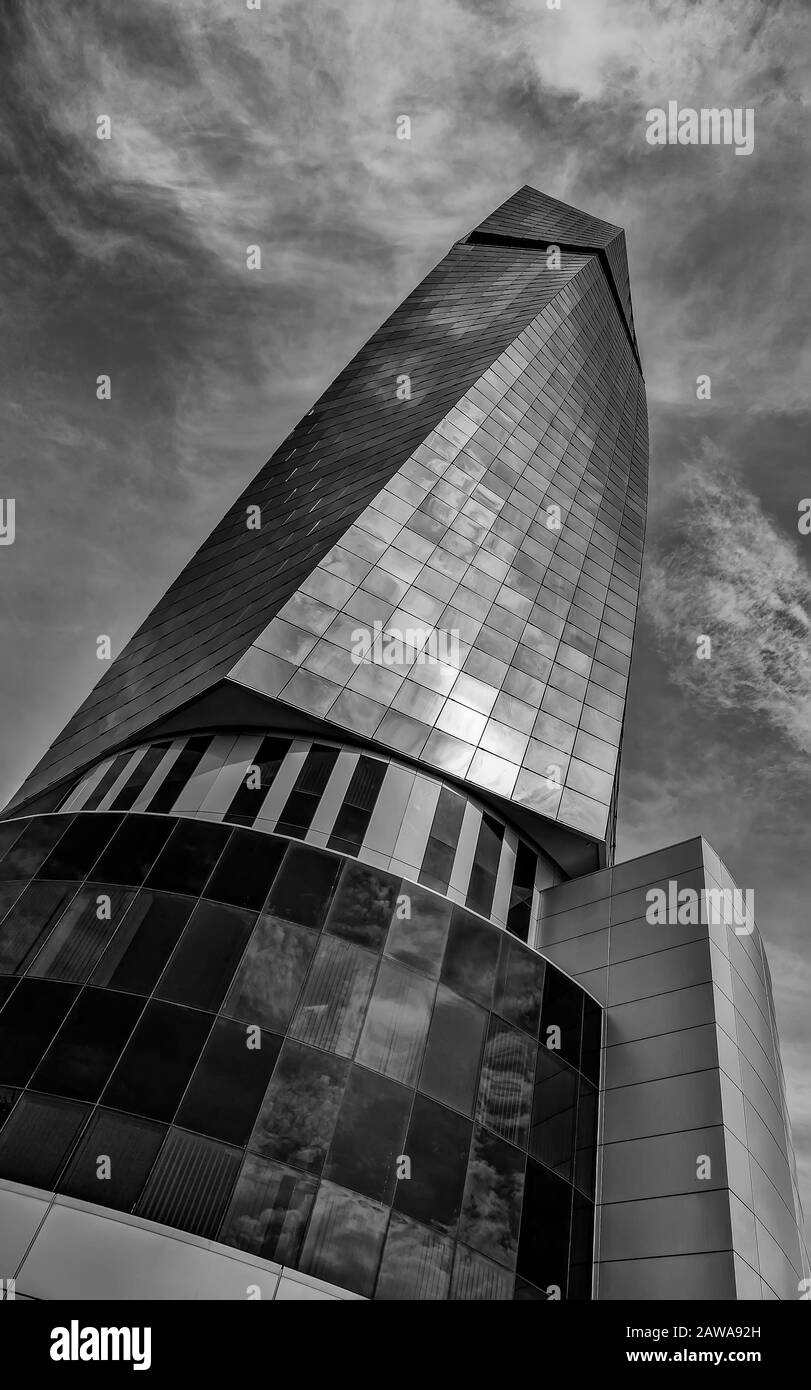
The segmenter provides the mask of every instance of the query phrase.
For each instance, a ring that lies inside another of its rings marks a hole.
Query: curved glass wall
[[[329,851],[249,830],[161,815],[86,813],[0,823],[0,1177],[56,1191],[198,1234],[379,1299],[588,1299],[591,1287],[595,1146],[601,1009],[585,992],[515,937],[430,889]]]

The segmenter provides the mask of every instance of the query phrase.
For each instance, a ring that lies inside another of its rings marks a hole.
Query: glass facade
[[[594,1201],[600,1006],[576,984],[509,932],[427,887],[337,854],[246,829],[136,813],[84,812],[3,823],[0,1007],[0,1176],[119,1210],[277,1261],[371,1299],[589,1298]]]

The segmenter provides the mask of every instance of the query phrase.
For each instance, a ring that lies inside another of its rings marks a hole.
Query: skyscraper
[[[525,187],[457,244],[350,362],[216,527],[11,801],[0,824],[0,1099],[0,1210],[11,1213],[4,1262],[24,1296],[56,1297],[69,1265],[87,1297],[108,1296],[112,1250],[119,1297],[249,1296],[471,1299],[795,1297],[804,1271],[795,1175],[766,959],[751,914],[740,913],[728,872],[701,838],[624,865],[613,865],[619,760],[642,556],[647,468],[646,406],[622,230]],[[650,912],[660,888],[667,905],[663,921]]]

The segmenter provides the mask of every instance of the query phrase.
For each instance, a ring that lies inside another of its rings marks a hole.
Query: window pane
[[[266,908],[268,914],[317,929],[321,927],[343,861],[338,857],[307,848],[292,847],[288,852],[274,884]]]
[[[515,1267],[524,1176],[524,1158],[515,1148],[477,1128],[474,1135],[465,1189],[459,1234],[461,1240],[497,1262],[511,1268]]]
[[[329,848],[355,855],[362,843],[374,809],[387,767],[386,763],[380,759],[361,756],[353,773],[342,805],[338,813],[329,841]]]
[[[127,1041],[143,1006],[143,1001],[129,996],[120,997],[103,991],[89,989],[82,992],[30,1083],[35,1089],[82,1100],[96,1100]]]
[[[206,888],[206,897],[245,908],[260,909],[264,903],[285,851],[284,842],[254,832],[238,830],[234,832]]]
[[[291,1028],[291,1035],[301,1040],[348,1057],[352,1055],[359,1034],[377,963],[376,958],[367,952],[330,936],[321,940]]]
[[[594,1198],[595,1184],[597,1112],[597,1094],[595,1088],[585,1079],[581,1077],[578,1104],[574,1182],[590,1198]]]
[[[225,814],[227,820],[248,826],[253,824],[276,777],[286,754],[291,746],[291,740],[267,735],[262,741],[251,765]]]
[[[489,925],[460,908],[455,908],[452,915],[447,948],[441,976],[442,982],[455,991],[489,1008],[491,1004],[501,934],[497,928]]]
[[[428,1029],[436,986],[424,978],[384,959],[381,965],[369,1005],[357,1053],[357,1061],[413,1087],[418,1076]]]
[[[401,1211],[417,1220],[450,1234],[455,1233],[460,1212],[471,1139],[471,1125],[469,1121],[422,1096],[416,1096],[404,1152],[410,1161],[411,1173],[409,1178],[398,1182],[394,1205]]]
[[[95,966],[102,952],[117,928],[135,894],[122,888],[98,883],[87,885],[79,891],[64,913],[46,943],[39,952],[29,970],[31,976],[69,980],[76,983],[84,983]]]
[[[222,1019],[215,1023],[204,1048],[198,1065],[177,1115],[177,1124],[234,1144],[246,1144],[281,1046],[281,1039],[270,1033]]]
[[[105,1093],[104,1104],[159,1120],[171,1120],[199,1055],[212,1022],[213,1016],[153,1000],[148,1004],[141,1018]]]
[[[215,1010],[219,1008],[238,964],[256,919],[254,914],[202,900],[194,910],[171,960],[159,982],[156,992],[163,998],[198,1008]]]
[[[572,1178],[577,1089],[578,1079],[576,1073],[545,1047],[540,1047],[538,1051],[529,1147],[531,1155],[568,1181]]]
[[[3,1126],[21,1092],[15,1088],[4,1086],[0,1088],[0,1129]]]
[[[503,938],[494,1003],[495,1010],[507,1020],[537,1038],[539,1028],[544,972],[544,962],[541,957],[508,936]]]
[[[13,836],[13,842],[0,863],[0,879],[28,878],[34,875],[71,823],[70,817],[57,815],[48,817],[39,817],[25,824],[18,835]]]
[[[495,888],[503,840],[503,826],[485,813],[482,820],[471,872],[467,897],[467,906],[485,916],[490,915]]]
[[[573,1200],[572,1225],[570,1251],[569,1279],[567,1297],[568,1301],[591,1301],[593,1258],[594,1205],[575,1190]]]
[[[435,894],[403,882],[396,910],[392,919],[385,947],[386,953],[434,978],[438,976],[448,933],[451,911],[451,904]]]
[[[195,772],[211,742],[212,735],[199,735],[189,739],[187,745],[175,759],[157,791],[148,804],[147,810],[151,813],[166,813],[170,811],[180,794]]]
[[[487,1015],[482,1010],[440,985],[437,994],[420,1081],[421,1090],[467,1115],[471,1115],[476,1094]]]
[[[303,838],[309,827],[338,756],[338,750],[324,745],[314,744],[307,755],[292,791],[283,809],[276,828],[279,834]]]
[[[368,1298],[372,1296],[388,1215],[388,1209],[366,1198],[322,1182],[311,1218],[300,1264],[302,1272],[346,1288]]]
[[[377,950],[381,948],[394,912],[401,881],[391,875],[357,864],[350,864],[345,869],[328,918],[326,929],[329,933]]]
[[[478,1255],[458,1244],[456,1251],[451,1288],[451,1299],[455,1301],[503,1301],[512,1299],[513,1293],[514,1276],[505,1269]]]
[[[128,775],[125,782],[111,803],[111,809],[118,811],[126,811],[131,808],[154,774],[170,746],[170,742],[163,742],[149,747]]]
[[[120,816],[107,813],[77,815],[72,824],[59,841],[38,872],[39,878],[72,880],[85,878],[120,822]]]
[[[317,1180],[248,1153],[219,1237],[221,1242],[252,1253],[262,1258],[296,1267],[303,1237],[317,1187]]]
[[[551,1288],[560,1289],[560,1297],[565,1297],[567,1284],[568,1247],[572,1190],[569,1185],[548,1171],[541,1165],[529,1159],[527,1168],[517,1269],[519,1273],[544,1291]]]
[[[138,894],[92,976],[93,984],[140,994],[151,993],[185,926],[193,905],[193,900],[144,891]]]
[[[27,886],[27,881],[18,879],[0,883],[0,924]],[[2,943],[3,935],[3,929],[0,925],[0,943]]]
[[[289,1040],[284,1045],[249,1142],[249,1147],[264,1155],[315,1173],[320,1173],[332,1138],[343,1094],[349,1064],[344,1060]]]
[[[57,920],[64,905],[75,890],[75,886],[60,883],[38,882],[30,885],[16,901],[4,918],[0,930],[0,973],[22,972],[44,941]]]
[[[13,845],[19,838],[26,826],[26,821],[18,819],[4,822],[0,822],[0,878],[6,878],[6,873],[2,869],[4,858]]]
[[[111,1111],[101,1109],[96,1112],[87,1128],[64,1178],[59,1183],[59,1190],[70,1196],[116,1209],[130,1211],[140,1193],[166,1134],[166,1126]]]
[[[602,1011],[599,1005],[587,995],[584,995],[584,1009],[581,1060],[581,1070],[594,1085],[599,1085],[600,1073],[600,1058],[602,1027]]]
[[[350,1072],[324,1174],[326,1178],[378,1200],[390,1203],[394,1191],[398,1156],[404,1153],[403,1145],[413,1093],[394,1082],[354,1066]]]
[[[218,1228],[236,1178],[242,1156],[240,1151],[177,1129],[171,1129],[136,1209],[138,1216],[212,1239]]]
[[[540,1037],[542,1045],[552,1044],[551,1050],[557,1050],[562,1057],[573,1066],[578,1067],[580,1062],[580,1051],[583,992],[560,972],[547,963],[545,978]],[[554,1047],[559,1037],[560,1043],[559,1048]]]
[[[0,1134],[0,1177],[33,1186],[51,1189],[59,1169],[89,1110],[87,1106],[40,1095],[25,1094],[20,1099]]]
[[[173,819],[148,815],[130,814],[125,819],[95,866],[95,875],[100,880],[136,886],[140,886],[175,824]]]
[[[0,1013],[0,1084],[25,1085],[65,1017],[78,992],[74,986],[58,983],[45,983],[23,980]]]
[[[146,880],[147,886],[169,892],[196,895],[201,893],[231,833],[229,827],[180,819]]]
[[[528,1140],[536,1047],[529,1039],[493,1016],[491,1022],[483,1060],[477,1114],[477,1120],[513,1143],[525,1148]]]
[[[394,1214],[391,1219],[375,1295],[378,1300],[438,1301],[448,1297],[453,1249],[450,1241]]]
[[[263,914],[258,921],[223,1008],[223,1012],[279,1032],[286,1030],[300,993],[318,938],[316,932],[280,918]]]

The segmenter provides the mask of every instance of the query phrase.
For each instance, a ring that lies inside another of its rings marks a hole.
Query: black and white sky
[[[703,832],[754,900],[770,956],[806,1211],[811,1210],[811,1080],[808,1076],[811,864],[811,537],[800,533],[798,504],[811,493],[808,445],[811,293],[808,271],[811,8],[803,0],[562,0],[558,10],[543,0],[259,0],[59,0],[5,0],[0,16],[0,147],[3,163],[0,495],[16,499],[16,542],[0,550],[2,647],[0,671],[0,803],[7,799],[100,675],[95,639],[109,633],[117,652],[237,494],[355,351],[456,240],[525,182],[625,228],[651,420],[651,486],[647,554],[627,720],[619,824],[621,859]],[[648,144],[646,112],[673,100],[684,106],[753,108],[755,149]],[[246,271],[247,245],[262,246],[262,272]],[[712,660],[696,660],[697,635],[712,636]],[[398,115],[411,116],[412,140],[395,139]],[[96,399],[98,375],[112,377],[112,400]],[[711,376],[711,400],[697,400],[697,376]],[[98,116],[110,116],[111,139],[97,140]]]

